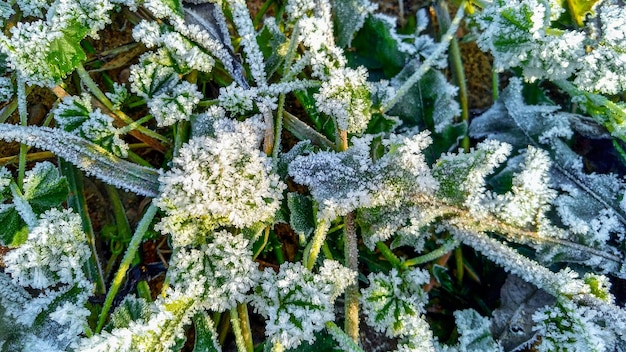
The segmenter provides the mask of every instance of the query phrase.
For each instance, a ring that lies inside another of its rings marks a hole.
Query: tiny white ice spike
[[[144,196],[153,197],[157,195],[159,186],[158,179],[159,171],[157,170],[137,165],[119,158],[115,156],[101,147],[70,133],[61,130],[44,127],[23,126],[8,124],[0,124],[0,139],[7,141],[14,141],[51,151],[89,174],[94,176],[111,185],[131,191]]]

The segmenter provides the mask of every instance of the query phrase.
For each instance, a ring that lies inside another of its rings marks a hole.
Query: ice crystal
[[[173,161],[173,167],[160,177],[161,186],[157,204],[169,215],[160,223],[160,228],[167,233],[173,233],[175,243],[181,245],[197,242],[196,238],[181,235],[180,230],[189,219],[203,223],[205,229],[220,226],[250,227],[258,223],[271,221],[279,207],[285,185],[273,171],[273,167],[268,157],[257,149],[262,135],[258,119],[252,118],[243,122],[221,119],[214,121],[215,136],[198,136],[193,138],[179,150],[179,154]]]
[[[202,96],[195,85],[188,82],[180,80],[174,68],[164,65],[163,60],[163,55],[149,53],[142,56],[143,64],[132,66],[130,79],[131,83],[131,91],[148,100],[148,106],[151,112],[154,116],[159,126],[168,126],[182,120],[189,120],[194,109]]]
[[[197,304],[201,304],[210,310],[220,312],[234,308],[237,304],[245,301],[248,292],[256,282],[258,274],[257,264],[253,261],[250,242],[241,235],[234,236],[226,231],[221,231],[212,234],[209,242],[196,249],[187,249],[183,248],[177,251],[170,263],[172,269],[168,273],[171,283],[177,290],[195,298]]]
[[[176,291],[170,290],[168,298],[159,298],[154,303],[148,318],[130,322],[127,327],[114,328],[110,331],[105,331],[90,338],[85,338],[81,340],[78,350],[88,352],[106,352],[115,351],[120,352],[151,351],[158,347],[158,351],[173,351],[177,342],[185,339],[185,326],[191,323],[192,316],[199,311],[199,306],[192,298]]]
[[[33,288],[42,289],[50,287],[60,283],[71,285],[86,280],[82,268],[91,253],[86,243],[86,236],[83,231],[80,216],[69,210],[60,211],[56,209],[51,209],[42,214],[36,227],[31,230],[26,243],[3,256],[7,273],[11,274],[13,280],[23,286],[29,286]]]
[[[598,6],[598,11],[591,16],[597,18],[585,22],[586,30],[566,30],[550,27],[564,10],[561,3],[530,0],[511,2],[499,0],[484,9],[476,19],[481,31],[477,41],[482,50],[489,50],[494,56],[494,65],[496,69],[501,70],[513,67],[522,67],[525,78],[532,81],[537,79],[548,78],[555,80],[567,79],[574,75],[574,82],[582,89],[610,94],[616,94],[626,89],[623,64],[626,60],[623,49],[626,44],[626,37],[623,30],[626,20],[622,6],[614,2],[605,2]]]
[[[349,285],[355,282],[356,278],[355,273],[336,262],[329,260],[325,260],[317,275],[303,267],[301,263],[287,263],[282,264],[278,273],[270,269],[264,270],[261,276],[251,303],[255,307],[256,311],[267,318],[266,334],[273,343],[279,343],[286,348],[295,348],[305,341],[312,343],[315,339],[315,333],[323,329],[326,322],[334,320],[334,302],[338,295]]]
[[[15,93],[15,89],[11,80],[9,77],[0,77],[0,102],[4,102],[8,101],[12,98]]]
[[[317,218],[331,220],[358,208],[374,207],[400,201],[399,196],[419,192],[429,193],[437,188],[437,184],[432,177],[421,152],[431,141],[426,132],[409,137],[393,136],[383,142],[392,152],[375,162],[370,158],[370,145],[373,137],[353,138],[353,146],[345,152],[319,152],[305,156],[296,157],[289,167],[289,172],[296,182],[308,186],[314,198],[320,205]]]
[[[102,30],[105,26],[111,22],[109,11],[114,7],[108,0],[101,0],[96,2],[89,0],[57,0],[50,8],[48,12],[48,17],[53,29],[63,30],[73,25],[79,24],[84,28],[88,29],[87,35],[97,39],[99,38],[98,31]]]
[[[370,106],[370,90],[367,84],[367,72],[363,66],[356,69],[347,68],[334,70],[331,71],[329,80],[323,82],[319,92],[315,94],[316,104],[319,111],[323,112],[336,119],[337,125],[339,129],[352,133],[362,133],[366,128],[371,117]]]
[[[126,157],[128,152],[128,145],[121,138],[121,134],[119,130],[113,126],[113,118],[103,113],[98,108],[94,109],[91,104],[91,98],[88,94],[84,94],[79,97],[72,96],[64,98],[60,104],[53,110],[58,127],[100,145],[114,154],[121,157]]]
[[[541,338],[536,346],[538,351],[542,352],[563,351],[615,351],[619,338],[615,334],[611,321],[607,321],[598,311],[582,306],[578,306],[570,301],[559,301],[555,306],[547,306],[532,315],[535,324],[534,329]],[[621,341],[622,346],[625,341]]]
[[[14,70],[29,84],[38,84],[46,86],[52,86],[55,82],[55,78],[52,71],[48,69],[49,64],[47,59],[48,51],[52,42],[63,35],[60,31],[54,30],[42,20],[37,20],[29,23],[19,22],[10,29],[10,38],[0,34],[0,49],[7,55],[9,67]]]
[[[543,216],[544,212],[550,209],[550,205],[556,196],[556,192],[549,187],[549,179],[548,174],[551,164],[551,160],[546,152],[533,147],[528,147],[524,162],[521,166],[523,171],[514,175],[512,183],[512,190],[503,195],[494,195],[495,198],[492,205],[492,211],[496,216],[509,223],[518,226],[523,227],[536,222],[538,216]]]
[[[171,58],[175,60],[179,67],[185,70],[197,70],[205,72],[211,72],[215,62],[212,56],[205,52],[201,48],[178,32],[170,31],[160,26],[155,22],[143,21],[133,28],[133,36],[136,40],[144,43],[149,48],[162,47],[168,50]]]
[[[361,291],[361,300],[367,324],[379,332],[385,332],[388,337],[408,337],[413,335],[415,329],[419,330],[421,317],[425,312],[425,305],[427,301],[427,294],[422,290],[421,286],[429,282],[430,278],[428,273],[420,269],[413,269],[400,273],[394,268],[388,274],[380,273],[373,273],[368,276],[370,285]]]
[[[489,175],[501,163],[505,161],[511,150],[511,146],[505,143],[501,143],[493,140],[489,140],[480,144],[473,150],[468,153],[448,154],[443,156],[438,160],[433,168],[433,176],[440,182],[439,195],[452,203],[461,204],[471,210],[475,216],[482,216],[485,212],[485,205],[486,201],[485,196],[485,176]]]

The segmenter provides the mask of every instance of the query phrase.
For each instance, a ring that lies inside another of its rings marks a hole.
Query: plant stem
[[[459,245],[460,241],[455,239],[451,239],[446,242],[440,247],[428,253],[418,257],[407,260],[401,265],[405,268],[408,268],[412,266],[423,264],[431,261],[443,256],[452,250]]]
[[[235,336],[235,340],[238,352],[249,352],[247,349],[246,343],[244,340],[240,325],[240,322],[237,309],[233,307],[230,311],[230,320],[232,329]]]
[[[345,296],[345,316],[344,329],[347,335],[351,337],[356,344],[359,344],[359,297],[358,282],[346,287]],[[355,218],[354,211],[345,216],[345,242],[344,246],[345,264],[347,267],[355,272],[358,272],[358,247],[355,224]]]
[[[27,109],[27,105],[26,84],[18,73],[17,86],[18,112],[19,113],[20,123],[21,126],[27,126],[28,118]],[[25,176],[26,160],[26,155],[28,150],[28,146],[20,142],[18,165],[18,169],[17,184],[19,189],[23,191],[23,181]]]
[[[355,343],[359,344],[359,318],[358,283],[354,283],[346,288],[345,295],[345,314],[344,329],[347,335],[351,337]],[[345,266],[358,273],[358,244],[355,223],[355,212],[350,212],[344,218],[344,250]],[[349,149],[348,140],[348,133],[344,130],[339,130],[338,137],[338,142],[337,149],[340,151],[345,151]]]
[[[459,102],[461,109],[461,120],[469,126],[469,113],[468,92],[460,48],[457,38],[455,36],[450,39],[449,59],[453,75],[459,88],[458,95]],[[450,14],[447,2],[440,0],[435,2],[434,6],[438,19],[442,31],[446,32],[451,26]],[[466,152],[468,152],[470,148],[469,129],[467,129],[461,143],[461,147]]]
[[[249,317],[248,312],[247,304],[243,303],[239,303],[237,306],[237,311],[238,313],[242,336],[244,341],[247,352],[253,352],[254,348],[253,344],[252,335]]]
[[[347,334],[343,331],[332,321],[325,322],[325,325],[330,334],[339,344],[345,351],[354,352],[364,352],[357,344],[353,342]]]
[[[317,222],[315,231],[313,237],[305,249],[303,259],[303,263],[307,269],[312,270],[318,256],[323,243],[324,243],[328,229],[329,229],[330,225],[329,221],[325,220],[321,220]]]
[[[153,202],[148,208],[140,221],[130,242],[124,256],[116,273],[106,297],[98,322],[95,332],[100,333],[106,321],[107,316],[116,295],[123,283],[127,272],[138,250],[139,246],[153,219],[156,214],[158,208]]]
[[[432,53],[404,83],[397,91],[395,96],[381,108],[381,112],[387,112],[397,104],[408,92],[413,85],[418,82],[421,78],[432,66],[435,61],[441,58],[442,55],[448,47],[450,42],[455,35],[464,13],[464,8],[467,1],[463,1],[459,6],[459,9],[445,34],[441,38],[440,42]]]
[[[380,241],[376,243],[376,246],[384,257],[391,263],[393,267],[397,268],[401,268],[403,266],[402,262],[391,250],[384,242]]]

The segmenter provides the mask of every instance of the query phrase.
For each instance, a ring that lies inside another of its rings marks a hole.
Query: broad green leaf
[[[57,38],[50,43],[49,50],[47,57],[48,68],[55,80],[60,80],[75,69],[80,63],[86,59],[86,55],[81,46],[80,42],[84,37],[87,32],[87,29],[78,24],[67,27],[62,31],[63,35]]]
[[[290,212],[289,223],[295,232],[304,238],[307,238],[315,229],[315,218],[313,210],[313,203],[310,197],[296,193],[290,191],[287,198]]]
[[[67,198],[69,190],[67,180],[61,176],[56,166],[49,162],[41,162],[28,172],[25,180],[23,193],[25,198],[30,204],[34,212],[39,214],[51,208],[58,206]]]
[[[390,23],[378,17],[373,16],[369,16],[365,21],[364,25],[352,41],[352,46],[356,50],[345,53],[350,65],[354,67],[361,65],[367,67],[370,74],[370,79],[389,78],[395,76],[404,66],[407,58],[406,54],[399,51],[398,44],[394,31],[395,30]]]
[[[337,45],[342,48],[350,46],[355,33],[363,26],[365,19],[374,9],[369,0],[332,0],[333,23],[337,40]]]
[[[13,205],[0,205],[0,245],[11,247],[15,247],[20,245],[25,242],[28,236],[28,227]]]
[[[444,75],[439,71],[431,69],[412,87],[403,99],[394,106],[389,113],[398,117],[404,122],[403,126],[417,126],[428,129],[437,133],[441,133],[454,122],[454,117],[460,115],[460,108],[456,98],[457,88],[448,83]],[[401,86],[418,68],[417,63],[407,65],[393,80],[392,84],[397,87]]]
[[[585,18],[589,14],[593,14],[592,8],[599,0],[562,0],[558,3],[568,11],[562,14],[560,20],[563,20],[567,23],[575,22],[579,27],[583,27]]]
[[[193,352],[216,352],[222,350],[217,342],[217,334],[212,320],[206,312],[205,312],[194,315],[193,320],[195,327],[195,343]]]

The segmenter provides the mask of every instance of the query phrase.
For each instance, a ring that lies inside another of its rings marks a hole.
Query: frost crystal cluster
[[[223,118],[219,118],[213,121],[214,136],[200,136],[194,137],[180,149],[179,154],[173,161],[172,168],[160,177],[161,189],[157,204],[168,214],[158,226],[164,231],[172,234],[176,244],[181,245],[201,242],[203,234],[197,232],[198,228],[211,229],[221,226],[233,226],[239,228],[251,227],[256,224],[271,222],[280,206],[284,184],[274,172],[271,160],[258,149],[260,121],[254,118],[239,122]],[[197,225],[190,226],[189,222]]]
[[[334,302],[347,286],[355,282],[355,274],[335,261],[326,260],[320,268],[318,274],[313,273],[298,263],[284,263],[277,274],[271,269],[264,270],[259,280],[260,284],[256,289],[256,293],[251,302],[257,311],[268,319],[266,327],[266,334],[274,343],[278,342],[286,348],[297,348],[303,341],[312,342],[316,339],[314,333],[323,329],[326,322],[334,320]]]

